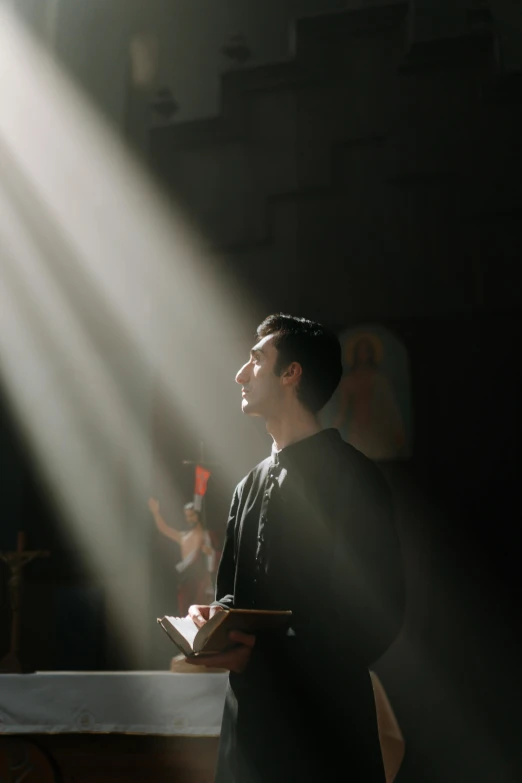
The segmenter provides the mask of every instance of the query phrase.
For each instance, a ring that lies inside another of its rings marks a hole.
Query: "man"
[[[291,627],[285,635],[257,636],[232,632],[233,649],[196,662],[230,670],[215,783],[312,783],[340,780],[357,783],[385,783],[378,735],[374,700],[368,666],[383,654],[398,633],[403,611],[403,586],[400,549],[393,522],[389,492],[380,471],[358,451],[344,442],[336,429],[322,430],[317,415],[336,389],[341,376],[341,351],[338,339],[317,323],[284,315],[271,315],[261,324],[249,360],[235,376],[242,389],[242,407],[244,414],[263,417],[273,441],[272,456],[259,464],[235,489],[218,576],[215,606],[192,606],[188,612],[199,626],[223,607],[293,610]]]

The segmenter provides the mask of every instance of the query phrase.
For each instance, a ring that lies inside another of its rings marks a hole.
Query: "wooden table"
[[[218,738],[161,737],[122,735],[93,735],[77,734],[61,735],[37,735],[0,736],[0,780],[4,783],[57,783],[212,783],[217,753]]]

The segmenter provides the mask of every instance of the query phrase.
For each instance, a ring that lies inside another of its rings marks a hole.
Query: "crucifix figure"
[[[18,673],[22,671],[19,658],[20,640],[20,627],[23,580],[23,567],[36,558],[49,556],[51,552],[42,550],[29,551],[25,550],[26,536],[24,532],[18,532],[16,551],[4,552],[0,550],[0,559],[5,562],[9,570],[8,587],[11,609],[11,635],[9,652],[0,662],[0,673]]]

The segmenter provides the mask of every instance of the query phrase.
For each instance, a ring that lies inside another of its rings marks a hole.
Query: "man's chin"
[[[244,399],[242,401],[242,410],[243,414],[250,416],[256,416],[260,414],[254,409],[252,405],[248,400]]]

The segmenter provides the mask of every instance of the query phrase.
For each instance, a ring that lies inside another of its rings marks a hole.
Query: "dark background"
[[[520,619],[520,381],[521,293],[518,281],[522,244],[522,78],[504,58],[493,3],[470,4],[466,30],[448,37],[433,21],[437,36],[416,35],[408,3],[301,20],[296,26],[296,55],[291,61],[230,71],[222,79],[222,108],[219,118],[169,125],[151,133],[146,161],[168,195],[182,202],[222,259],[228,273],[256,298],[250,331],[260,315],[277,309],[319,319],[338,330],[372,322],[386,327],[404,343],[410,358],[415,437],[411,461],[383,465],[395,494],[405,557],[408,592],[407,616],[401,637],[376,668],[384,682],[409,746],[399,781],[514,781],[520,779],[520,649],[516,641]],[[31,546],[51,548],[53,562],[37,561],[27,568],[26,598],[33,619],[25,618],[23,642],[26,668],[125,668],[125,656],[117,650],[103,621],[104,592],[62,538],[54,513],[7,406],[1,405],[1,475],[4,506],[1,547],[12,547],[22,520]],[[197,436],[174,411],[167,414],[158,390],[151,430],[155,448],[165,453],[175,486],[190,500],[192,478],[180,460],[197,456]],[[222,532],[232,485],[219,468],[210,482],[208,505],[210,523]],[[81,615],[91,643],[80,648],[66,632],[63,620],[72,605]],[[151,536],[152,556],[166,574],[170,553]],[[167,602],[172,587],[160,575],[157,589]],[[163,650],[142,663],[144,668],[161,667]],[[3,591],[1,629],[7,628],[7,609]],[[431,29],[426,6],[423,29]],[[43,640],[35,644],[35,627]]]

